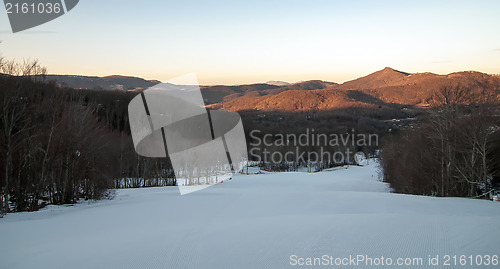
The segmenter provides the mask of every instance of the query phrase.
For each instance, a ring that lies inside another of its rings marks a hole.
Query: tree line
[[[500,124],[498,101],[499,90],[485,87],[464,87],[460,85],[448,85],[433,95],[431,102],[432,106],[427,117],[423,120],[409,126],[392,135],[386,136],[382,147],[381,162],[385,181],[390,183],[395,192],[412,194],[442,196],[475,197],[489,197],[499,182]]]
[[[36,210],[48,204],[58,204],[73,203],[81,199],[98,199],[111,195],[110,188],[118,188],[175,185],[175,179],[169,162],[165,159],[142,158],[135,153],[127,125],[126,111],[128,102],[133,96],[122,92],[112,92],[82,91],[58,86],[52,81],[46,82],[44,78],[46,71],[37,61],[26,61],[18,63],[0,58],[0,98],[0,122],[1,126],[0,143],[0,168],[1,172],[0,189],[0,214],[12,211],[27,211]]]

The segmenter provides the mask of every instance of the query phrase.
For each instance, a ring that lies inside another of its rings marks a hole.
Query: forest
[[[394,191],[401,193],[447,197],[465,197],[488,198],[498,190],[500,173],[500,124],[498,100],[499,89],[485,87],[479,88],[464,87],[460,85],[450,85],[435,93],[432,99],[432,106],[425,117],[419,121],[385,137],[385,141],[382,146],[381,161],[385,181],[390,183]]]
[[[44,76],[46,70],[36,61],[18,62],[2,60],[0,82],[0,120],[1,124],[0,151],[1,179],[0,183],[2,212],[38,210],[48,204],[61,204],[74,203],[80,199],[99,199],[113,196],[112,188],[119,188],[176,185],[173,172],[167,159],[158,159],[142,158],[135,153],[128,128],[127,109],[128,101],[134,96],[125,92],[111,91],[76,90],[57,86],[54,81],[45,81]]]

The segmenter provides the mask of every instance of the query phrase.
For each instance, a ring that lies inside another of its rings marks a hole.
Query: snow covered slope
[[[114,200],[78,204],[74,206],[50,207],[38,212],[9,214],[0,220],[0,268],[285,268],[308,267],[298,265],[330,257],[332,263],[354,257],[391,259],[395,265],[399,258],[421,258],[424,264],[416,266],[390,266],[396,268],[478,268],[478,266],[453,266],[453,258],[448,266],[442,266],[447,255],[500,255],[500,203],[471,199],[422,197],[389,193],[387,185],[377,180],[377,165],[372,161],[369,166],[344,168],[318,173],[269,173],[257,175],[239,175],[230,180],[204,190],[181,196],[176,187],[119,190]],[[352,261],[345,268],[387,268],[361,262],[353,265]],[[433,258],[439,255],[439,266],[428,265],[429,255]],[[483,268],[499,268],[491,265]]]

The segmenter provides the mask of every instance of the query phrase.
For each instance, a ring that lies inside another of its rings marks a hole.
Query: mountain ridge
[[[45,79],[50,81],[53,80],[60,86],[66,86],[77,89],[94,89],[111,90],[134,91],[142,90],[162,82],[155,80],[148,80],[141,78],[132,76],[114,75],[100,77],[96,76],[68,75],[62,75],[50,74],[45,76]]]
[[[223,109],[235,111],[248,110],[293,111],[310,111],[351,107],[382,107],[396,104],[406,106],[427,106],[431,100],[432,96],[445,86],[454,86],[459,85],[475,89],[486,88],[500,89],[500,77],[475,71],[466,71],[456,72],[445,75],[440,75],[428,72],[424,73],[407,73],[387,67],[363,77],[340,84],[327,82],[323,82],[323,87],[311,87],[308,91],[298,92],[281,88],[275,90],[276,94],[255,97],[235,98],[211,105],[208,107],[219,109]],[[314,81],[308,81],[309,86]],[[318,94],[320,90],[323,94]]]
[[[229,86],[225,85],[199,86],[206,106],[213,109],[222,109],[236,111],[246,110],[301,111],[322,110],[353,106],[366,106],[379,107],[392,104],[424,106],[428,104],[433,94],[443,87],[453,85],[460,85],[473,88],[486,87],[500,89],[500,76],[483,73],[476,71],[465,71],[455,72],[443,75],[428,72],[420,73],[409,73],[388,67],[359,78],[339,84],[334,82],[315,80],[304,81],[292,84],[278,85],[263,83],[236,85]],[[140,91],[160,83],[160,81],[143,79],[136,77],[113,75],[104,77],[64,75],[47,75],[48,80],[56,80],[58,84],[80,89],[84,88],[129,91]]]

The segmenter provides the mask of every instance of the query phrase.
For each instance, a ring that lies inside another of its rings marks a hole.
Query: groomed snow
[[[441,266],[431,266],[427,264],[428,255],[474,255],[500,255],[500,202],[454,198],[439,198],[392,194],[386,184],[378,181],[377,165],[373,161],[367,166],[336,169],[319,173],[267,173],[256,175],[239,175],[209,188],[182,196],[176,187],[118,190],[115,199],[71,206],[52,206],[38,212],[9,214],[0,220],[0,268],[293,268],[310,266],[293,266],[290,256],[310,258],[326,256],[345,257],[360,255],[371,257],[412,258],[423,257],[424,266],[402,266],[398,268],[478,268],[478,266]],[[387,268],[383,266],[369,266],[362,264],[341,267],[345,268]],[[496,268],[499,266],[487,266],[483,268]]]

